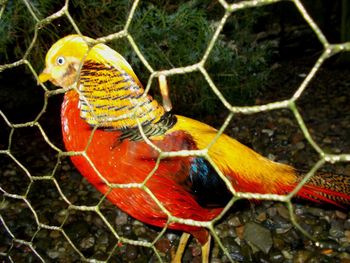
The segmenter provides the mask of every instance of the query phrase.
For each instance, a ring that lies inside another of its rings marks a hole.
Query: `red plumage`
[[[72,91],[66,94],[62,107],[62,126],[64,142],[68,151],[84,151],[88,145],[86,152],[88,157],[102,176],[110,183],[119,184],[142,183],[155,167],[158,153],[145,142],[125,140],[118,144],[118,139],[121,134],[121,131],[106,131],[97,129],[94,131],[80,116],[78,105],[79,97],[76,92]],[[170,163],[166,160],[161,161],[158,168],[146,185],[169,212],[176,217],[201,221],[209,221],[216,217],[222,210],[222,208],[204,208],[199,205],[183,184],[186,180],[189,173],[189,161],[191,157],[172,157]],[[114,188],[106,197],[121,209],[138,220],[155,226],[162,227],[167,223],[168,217],[155,202],[148,193],[138,188]],[[86,178],[92,184],[102,193],[108,192],[109,188],[98,175],[85,156],[71,156],[73,163]],[[162,142],[162,150],[167,151],[173,151],[182,150],[181,146],[188,135],[183,132],[176,132],[175,136],[167,136]],[[171,223],[168,228],[190,232],[202,243],[206,242],[207,232],[198,227],[175,223]],[[196,149],[194,144],[188,143],[185,150]],[[88,143],[92,135],[92,141]]]

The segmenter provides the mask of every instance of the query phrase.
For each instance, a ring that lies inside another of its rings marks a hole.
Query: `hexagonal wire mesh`
[[[243,198],[251,198],[261,200],[272,200],[284,202],[287,204],[292,222],[303,234],[308,235],[297,223],[293,210],[291,199],[324,163],[346,162],[350,161],[350,154],[327,154],[312,138],[296,106],[297,101],[325,61],[336,53],[350,50],[350,43],[330,44],[316,24],[304,8],[300,0],[291,0],[308,25],[312,29],[323,46],[323,51],[294,94],[288,99],[257,106],[249,106],[239,107],[232,105],[227,101],[209,75],[204,66],[227,20],[231,15],[239,10],[282,2],[278,0],[267,0],[245,1],[229,4],[223,0],[219,0],[220,4],[224,7],[225,12],[214,33],[201,60],[194,64],[162,71],[155,71],[144,56],[128,30],[140,1],[134,1],[124,27],[121,31],[96,39],[103,43],[115,39],[126,38],[142,62],[151,74],[145,90],[148,92],[154,79],[160,76],[170,76],[178,74],[184,74],[197,71],[201,73],[213,91],[230,113],[214,139],[206,148],[194,151],[162,152],[144,135],[140,124],[139,128],[144,140],[160,153],[156,165],[144,182],[124,185],[115,185],[105,181],[110,188],[139,188],[147,193],[168,217],[168,223],[175,222],[207,228],[227,258],[233,261],[227,249],[223,244],[214,228],[215,224],[223,217],[236,200]],[[167,229],[166,225],[151,242],[130,238],[119,234],[101,210],[101,206],[107,195],[97,198],[98,202],[94,205],[75,205],[65,194],[55,175],[62,159],[67,156],[79,155],[84,156],[97,173],[103,178],[85,151],[79,152],[65,152],[58,148],[51,142],[44,129],[38,121],[45,111],[48,103],[48,98],[60,93],[66,93],[65,89],[49,90],[42,85],[45,92],[43,109],[33,121],[24,123],[11,123],[5,114],[0,111],[1,117],[9,128],[7,149],[0,149],[0,155],[10,161],[16,172],[21,174],[24,186],[21,190],[5,186],[0,188],[3,198],[0,208],[12,202],[26,210],[25,215],[33,218],[35,225],[25,231],[24,235],[10,227],[11,216],[1,213],[0,218],[4,233],[8,238],[12,246],[0,251],[0,255],[11,261],[15,250],[22,252],[33,253],[39,261],[45,261],[34,244],[34,240],[40,236],[43,231],[50,231],[64,240],[77,255],[78,260],[93,262],[103,262],[108,261],[121,243],[150,248],[159,260],[163,261],[155,244],[159,241]],[[224,131],[234,114],[238,113],[247,114],[274,110],[283,108],[290,109],[309,144],[316,150],[320,157],[298,186],[289,194],[285,196],[270,194],[261,194],[236,192],[228,180],[219,170],[208,154],[208,150]],[[175,156],[201,156],[206,158],[216,170],[229,189],[234,193],[234,197],[226,206],[222,213],[212,221],[206,222],[177,218],[168,211],[146,185],[148,181],[157,169],[161,159]],[[115,239],[115,246],[108,252],[108,256],[103,261],[86,257],[76,244],[70,232],[76,230],[65,227],[65,222],[69,221],[69,215],[62,215],[60,222],[52,222],[41,215],[37,202],[42,200],[32,200],[29,192],[37,181],[58,191],[52,199],[62,198],[62,206],[67,206],[72,215],[78,216],[79,213],[93,213],[110,232]],[[27,127],[36,127],[45,141],[59,157],[50,174],[38,176],[33,176],[27,166],[14,155],[11,149],[15,131]],[[22,65],[26,65],[37,79],[37,74],[27,58],[36,42],[39,30],[55,19],[64,16],[69,20],[76,32],[80,34],[79,29],[69,12],[68,8],[69,0],[67,0],[61,10],[41,20],[37,17],[28,0],[23,1],[36,23],[33,39],[22,59],[9,64],[0,65],[0,72]],[[6,7],[2,5],[1,15]]]

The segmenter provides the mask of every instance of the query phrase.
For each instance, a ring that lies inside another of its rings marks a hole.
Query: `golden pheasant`
[[[83,156],[71,156],[72,161],[82,175],[102,193],[108,193],[107,198],[114,204],[133,217],[145,223],[163,228],[168,223],[169,228],[192,234],[203,246],[203,262],[208,261],[209,235],[207,229],[170,221],[167,215],[147,192],[139,188],[113,188],[109,193],[110,187],[105,183],[122,184],[146,182],[145,185],[169,213],[178,218],[202,221],[209,221],[218,216],[232,195],[223,181],[205,158],[196,156],[176,157],[162,159],[152,176],[148,177],[155,167],[159,153],[144,140],[137,125],[141,126],[145,136],[157,147],[163,151],[171,151],[204,149],[216,136],[217,130],[203,123],[181,116],[166,112],[160,104],[149,95],[144,95],[144,89],[131,67],[121,55],[104,44],[88,45],[92,39],[75,35],[70,35],[61,39],[52,46],[46,55],[46,67],[39,77],[40,82],[50,81],[56,85],[67,89],[62,106],[61,119],[64,143],[68,151],[85,151],[94,166]],[[222,134],[208,151],[210,158],[225,176],[236,191],[258,193],[289,194],[302,179],[302,174],[290,166],[274,162],[260,155],[227,135]],[[323,201],[333,204],[350,203],[349,177],[332,175],[325,176],[317,174],[296,194],[299,197],[315,201]],[[179,249],[175,261],[179,261],[184,245]],[[181,240],[185,243],[189,235],[185,234]]]

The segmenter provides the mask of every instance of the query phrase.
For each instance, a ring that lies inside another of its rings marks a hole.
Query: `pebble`
[[[228,232],[230,228],[231,227],[227,224],[221,224],[217,226],[216,229],[217,234],[222,237],[226,237],[228,234]]]
[[[229,226],[236,227],[242,225],[242,223],[239,217],[237,216],[233,216],[235,217],[230,218],[227,222]]]
[[[293,263],[302,263],[309,262],[310,257],[311,259],[312,253],[309,251],[305,250],[301,250],[297,252],[293,258]]]
[[[344,222],[344,228],[350,230],[350,218],[348,219]]]
[[[130,235],[132,232],[132,226],[129,224],[124,224],[126,225],[122,225],[122,231],[124,235],[129,236],[130,236]]]
[[[335,212],[336,218],[337,216],[340,220],[341,219],[345,220],[347,218],[347,214],[338,210],[336,210]]]
[[[329,137],[324,137],[322,141],[323,143],[327,144],[331,144],[333,142],[331,138]]]
[[[127,245],[126,246],[125,254],[127,259],[130,260],[135,260],[138,256],[139,252],[138,254],[138,248],[139,247],[135,246],[129,244]]]
[[[118,212],[118,216],[115,219],[115,223],[118,227],[119,226],[126,224],[128,221],[128,215],[122,212],[120,212],[119,214]]]
[[[277,214],[277,208],[275,207],[269,207],[266,211],[269,217],[272,218]]]
[[[344,233],[344,237],[346,238],[346,242],[350,243],[350,230],[345,230]]]
[[[291,142],[292,144],[296,144],[303,140],[304,139],[304,135],[300,132],[296,132],[298,133],[294,133],[291,138]]]
[[[80,242],[80,247],[84,250],[88,249],[94,246],[95,242],[95,238],[91,235],[87,237],[84,237]]]
[[[244,257],[242,254],[241,247],[231,238],[226,237],[228,238],[222,238],[222,243],[227,250],[230,255],[231,256],[233,260],[241,261],[245,258]]]
[[[249,242],[251,243],[262,251],[267,254],[271,248],[273,243],[272,240],[271,232],[266,228],[254,222],[249,222],[245,225],[244,234],[244,239]]]
[[[239,239],[243,239],[244,233],[244,229],[245,229],[244,225],[240,226],[239,226],[235,228],[236,235]]]
[[[50,231],[50,235],[49,233],[50,238],[51,238],[55,239],[60,237],[61,235],[62,234],[58,231]]]
[[[191,249],[192,256],[195,257],[201,255],[201,247],[199,246],[192,246]]]
[[[49,249],[51,250],[47,250],[46,253],[48,257],[52,259],[56,259],[60,256],[60,252],[58,250],[54,249]]]
[[[293,226],[292,225],[291,221],[287,220],[284,218],[278,215],[277,215],[273,218],[274,226],[275,228],[282,229],[289,229]]]
[[[303,142],[299,142],[294,145],[297,150],[301,150],[305,148],[305,143]]]
[[[173,242],[178,239],[178,235],[177,235],[173,233],[167,233],[165,234],[166,238],[167,239],[172,242]]]
[[[323,217],[325,214],[323,209],[315,207],[307,207],[309,208],[300,209],[295,211],[297,215],[298,214],[300,214],[297,212],[304,212],[304,211],[309,214],[317,217]]]
[[[284,262],[285,259],[283,255],[280,251],[273,251],[269,253],[269,258],[272,263],[280,263]]]
[[[289,246],[293,249],[295,249],[299,247],[302,241],[300,238],[301,236],[301,234],[294,229],[292,228],[286,233],[282,235],[281,236],[285,242],[285,243],[289,244]]]
[[[272,137],[274,133],[274,130],[268,129],[262,129],[261,132],[266,134],[270,137]]]
[[[267,156],[268,159],[272,161],[276,161],[276,157],[277,159],[276,155],[269,153]]]
[[[171,247],[171,243],[169,239],[165,238],[160,238],[162,239],[159,239],[157,243],[155,245],[159,252],[166,253]]]
[[[290,214],[288,209],[285,205],[281,204],[278,204],[277,207],[277,211],[279,215],[285,219],[289,220],[290,218]]]
[[[194,258],[193,256],[192,263],[202,263],[202,259],[201,256],[195,256]]]
[[[237,236],[236,232],[234,228],[230,228],[227,233],[227,236],[235,238],[236,236],[237,238]]]
[[[344,236],[344,230],[343,226],[341,222],[337,221],[335,221],[335,220],[331,222],[331,227],[329,231],[330,236],[334,237],[339,238]]]
[[[282,251],[285,247],[286,245],[283,239],[278,236],[280,235],[276,235],[274,236],[273,237],[273,247],[277,249],[278,250]]]

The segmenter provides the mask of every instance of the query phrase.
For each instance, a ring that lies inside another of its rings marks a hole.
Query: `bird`
[[[61,120],[63,139],[67,151],[86,152],[71,156],[71,161],[84,177],[112,203],[137,220],[153,226],[181,231],[183,234],[173,262],[180,262],[188,239],[192,234],[202,246],[202,262],[208,262],[211,236],[207,228],[169,220],[169,214],[177,218],[206,222],[215,219],[233,197],[230,187],[239,192],[286,195],[292,191],[304,177],[304,173],[289,165],[276,162],[268,159],[224,133],[217,137],[218,130],[199,121],[166,111],[162,105],[144,91],[142,84],[127,61],[120,54],[103,43],[97,43],[90,37],[74,34],[63,37],[51,46],[46,55],[44,69],[38,77],[38,83],[50,81],[55,85],[66,89],[61,108]],[[325,173],[315,173],[295,195],[300,198],[342,206],[350,204],[350,176]],[[216,140],[208,150],[209,159],[204,156],[191,155],[159,158],[159,150],[166,152],[187,151],[205,149],[215,138]],[[131,184],[131,187],[112,187],[108,184]],[[133,187],[134,184],[143,184],[149,191],[141,187]],[[223,175],[227,180],[222,180]]]

